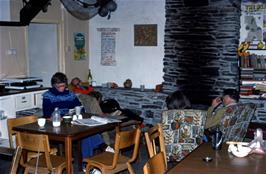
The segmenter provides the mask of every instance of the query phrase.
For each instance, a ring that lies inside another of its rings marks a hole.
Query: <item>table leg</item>
[[[82,171],[82,161],[81,146],[81,141],[79,140],[77,144],[77,149],[78,163],[78,167],[79,171]]]
[[[67,174],[71,174],[73,173],[72,160],[72,142],[70,137],[66,137],[65,140],[65,152],[66,164],[66,168]]]

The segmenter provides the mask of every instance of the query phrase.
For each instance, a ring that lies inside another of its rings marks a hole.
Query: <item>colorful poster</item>
[[[86,59],[86,49],[85,45],[86,47],[86,42],[84,33],[74,33],[74,60],[82,60]]]
[[[121,29],[117,28],[98,28],[97,30],[101,32],[101,64],[105,66],[116,66],[117,61],[116,60],[115,54],[116,44],[116,32],[117,32]]]
[[[257,1],[243,0],[242,2],[241,9],[242,13],[241,18],[241,29],[240,42],[242,42],[246,41],[250,43],[250,48],[256,48],[258,43],[262,41],[266,42],[266,9],[266,4],[262,3],[261,1]]]

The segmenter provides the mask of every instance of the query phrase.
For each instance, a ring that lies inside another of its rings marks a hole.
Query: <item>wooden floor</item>
[[[141,151],[139,156],[137,160],[133,165],[133,167],[135,171],[136,174],[141,174],[143,173],[143,169],[142,169],[144,165],[148,158],[147,155],[147,153],[145,145],[141,143],[141,148],[140,146]],[[0,154],[0,173],[3,174],[9,174],[10,164],[11,166],[12,157]],[[74,174],[84,174],[84,172],[82,172],[78,171],[77,161],[75,158],[74,163]],[[21,174],[24,172],[20,169],[18,173]],[[124,174],[129,173],[127,172],[123,172]]]

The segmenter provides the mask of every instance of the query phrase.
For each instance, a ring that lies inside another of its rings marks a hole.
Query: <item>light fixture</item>
[[[115,1],[113,0],[99,0],[95,1],[91,0],[72,0],[75,1],[81,6],[84,8],[86,8],[93,7],[98,8],[98,12],[99,16],[104,17],[106,17],[108,15],[107,19],[110,19],[111,15],[111,12],[113,12],[117,9],[117,5]]]

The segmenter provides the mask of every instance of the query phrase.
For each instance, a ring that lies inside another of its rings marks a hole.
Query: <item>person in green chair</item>
[[[213,98],[212,104],[208,109],[207,113],[207,117],[205,125],[205,129],[209,129],[214,127],[218,125],[227,110],[229,106],[236,105],[238,102],[239,98],[239,94],[237,90],[233,89],[226,89],[223,91],[223,95],[215,98],[214,100]]]

